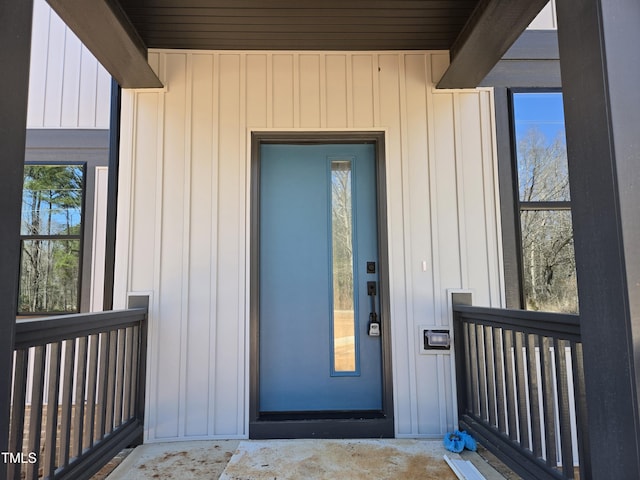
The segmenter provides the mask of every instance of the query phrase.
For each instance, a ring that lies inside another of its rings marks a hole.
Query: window
[[[63,313],[73,313],[80,311],[81,258],[84,214],[83,210],[84,202],[85,169],[84,164],[25,164],[21,226],[21,260],[18,305],[18,314]]]
[[[333,321],[332,329],[333,333],[333,372],[337,374],[357,373],[356,344],[357,333],[356,328],[356,308],[354,294],[354,240],[353,221],[352,164],[351,160],[331,160],[331,225],[332,247]]]
[[[515,165],[515,197],[519,243],[519,257],[522,304],[525,309],[549,311],[577,312],[578,308],[570,198],[562,99],[561,92],[511,92],[512,128]]]

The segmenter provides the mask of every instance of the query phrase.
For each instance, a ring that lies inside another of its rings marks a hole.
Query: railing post
[[[456,378],[457,402],[458,421],[464,415],[466,407],[468,403],[468,394],[466,386],[466,381],[468,373],[466,369],[466,363],[465,358],[467,354],[467,350],[464,345],[464,328],[462,323],[459,319],[455,307],[461,305],[472,306],[472,294],[469,292],[453,292],[451,295],[453,317],[454,347],[454,355]]]
[[[637,0],[582,0],[556,2],[557,21],[571,197],[571,209],[584,359],[585,394],[587,403],[591,470],[593,478],[640,478],[640,257],[637,252],[640,241],[640,187],[640,170],[638,166],[638,126],[640,122],[640,92],[637,87],[640,70],[640,50],[633,45],[640,45],[640,11]]]
[[[20,214],[22,195],[28,92],[33,1],[5,0],[0,3],[0,63],[3,67],[3,74],[0,78],[0,143],[2,150],[0,161],[0,242],[0,368],[4,374],[0,376],[0,452],[9,452],[9,433],[12,378],[16,313],[16,300],[18,295],[20,232]],[[6,478],[8,463],[3,458],[0,462],[0,478]]]
[[[146,308],[147,312],[145,319],[141,322],[138,341],[138,367],[137,390],[135,402],[135,407],[136,417],[142,425],[144,425],[145,415],[146,389],[146,374],[147,352],[148,324],[148,315],[150,299],[149,295],[130,295],[128,298],[128,308]],[[138,443],[143,443],[143,437]]]

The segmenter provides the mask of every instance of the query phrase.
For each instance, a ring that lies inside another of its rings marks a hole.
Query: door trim
[[[249,425],[249,439],[277,438],[390,438],[394,436],[393,391],[391,356],[390,300],[386,189],[385,132],[351,131],[325,132],[269,132],[257,131],[251,133],[251,151],[250,224],[251,228],[250,249],[250,311],[249,328],[250,332]],[[262,144],[334,144],[338,143],[352,144],[371,143],[375,146],[379,265],[379,292],[381,316],[382,348],[382,410],[377,412],[353,412],[353,416],[343,412],[327,412],[319,418],[316,411],[307,416],[298,415],[277,417],[261,415],[259,411],[259,321],[260,212],[260,148]]]

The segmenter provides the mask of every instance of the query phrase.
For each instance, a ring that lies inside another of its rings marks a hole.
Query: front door
[[[382,338],[380,324],[376,149],[374,143],[294,144],[265,144],[260,145],[259,192],[259,296],[258,415],[264,419],[343,420],[351,418],[379,418],[383,411],[383,391]]]

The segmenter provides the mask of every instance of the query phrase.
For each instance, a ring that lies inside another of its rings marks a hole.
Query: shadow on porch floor
[[[417,480],[421,479],[456,480],[455,476],[443,459],[445,453],[451,458],[461,458],[444,449],[439,440],[390,440],[344,440],[198,441],[148,444],[135,448],[109,476],[107,480],[151,480],[155,479],[180,480],[271,480],[275,477],[279,480],[362,479],[372,479]],[[471,461],[487,480],[498,480],[519,478],[492,461],[491,465],[479,454],[466,451],[462,458]],[[496,466],[501,473],[491,466]]]

